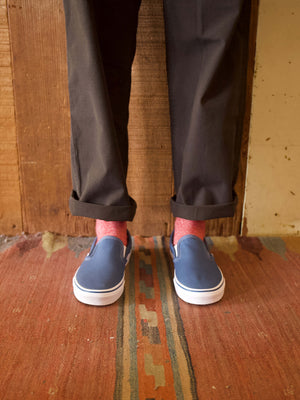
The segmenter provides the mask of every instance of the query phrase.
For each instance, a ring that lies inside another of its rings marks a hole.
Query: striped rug
[[[106,400],[153,400],[194,399],[267,400],[300,399],[300,311],[299,302],[300,266],[300,237],[218,237],[208,238],[211,250],[226,279],[225,295],[220,302],[207,306],[190,305],[178,299],[173,288],[173,268],[168,246],[168,238],[133,236],[134,249],[126,271],[125,293],[117,303],[106,307],[87,306],[77,301],[72,293],[72,276],[87,253],[94,238],[70,238],[48,233],[12,238],[0,237],[0,398],[7,400],[29,399]]]
[[[126,290],[123,299],[119,304],[118,323],[117,355],[116,364],[117,376],[114,396],[115,400],[124,399],[197,399],[194,373],[191,363],[190,356],[179,311],[178,300],[174,293],[172,285],[172,278],[165,247],[162,238],[158,237],[144,240],[140,237],[135,237],[135,251],[128,268],[126,275]]]

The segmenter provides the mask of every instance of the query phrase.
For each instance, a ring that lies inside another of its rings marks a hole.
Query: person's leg
[[[135,52],[137,23],[140,0],[64,0],[66,34],[67,44],[68,78],[71,119],[71,158],[73,189],[70,199],[70,211],[75,215],[110,221],[124,221],[133,219],[137,204],[128,194],[126,184],[128,157],[128,141],[127,132],[129,99],[131,82],[131,68]]]
[[[126,183],[128,160],[128,137],[127,132],[129,99],[131,82],[131,68],[135,52],[138,15],[141,0],[64,0],[67,46],[69,96],[71,116],[71,160],[73,189],[69,205],[72,214],[96,219],[96,237],[87,256],[76,272],[73,281],[73,290],[76,297],[81,302],[92,305],[105,305],[113,303],[122,295],[124,288],[125,267],[129,259],[132,247],[131,237],[125,222],[134,218],[137,203],[128,195]]]
[[[177,293],[183,300],[196,304],[209,304],[221,299],[224,293],[225,281],[221,272],[209,251],[205,239],[205,220],[213,218],[230,217],[234,215],[237,198],[234,188],[237,176],[244,114],[250,13],[250,2],[243,0],[185,0],[164,0],[167,67],[168,79],[175,195],[171,198],[171,209],[175,217],[175,229],[172,233],[170,243],[175,269],[174,282]]]
[[[229,217],[234,215],[237,198],[233,188],[237,177],[245,98],[248,45],[248,33],[250,13],[250,2],[243,0],[228,0],[224,1],[214,0],[164,0],[167,64],[172,142],[175,194],[171,200],[171,209],[175,217],[179,217],[191,220],[204,220],[212,218]]]

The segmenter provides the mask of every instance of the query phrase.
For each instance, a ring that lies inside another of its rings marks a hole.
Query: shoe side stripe
[[[85,292],[94,293],[109,293],[118,290],[120,286],[124,283],[125,279],[125,275],[124,273],[122,280],[115,286],[111,288],[105,289],[98,289],[100,290],[94,289],[89,289],[85,288],[82,286],[77,282],[76,277],[74,278],[74,282],[78,288],[79,289]]]
[[[177,285],[181,287],[183,289],[192,292],[203,292],[201,293],[209,292],[213,292],[219,289],[224,285],[225,281],[223,276],[222,274],[222,279],[220,283],[216,286],[212,288],[206,289],[197,289],[188,287],[184,285],[177,279],[176,274],[174,271],[174,277]]]

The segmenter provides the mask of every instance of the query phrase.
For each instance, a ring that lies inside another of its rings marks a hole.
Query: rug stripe
[[[137,345],[136,320],[135,315],[135,271],[138,266],[138,258],[134,257],[134,262],[130,263],[130,267],[129,269],[130,273],[129,292],[128,301],[125,307],[129,309],[129,318],[125,319],[125,324],[129,325],[129,335],[126,337],[129,338],[130,364],[130,375],[129,379],[130,385],[130,400],[138,400],[139,398],[138,375],[138,371],[137,352],[136,353]],[[123,392],[123,398],[128,400],[128,393],[125,389]]]
[[[134,237],[135,247],[126,272],[126,282],[124,296],[119,301],[116,366],[116,381],[114,399],[129,399],[175,398],[179,400],[197,400],[197,393],[195,387],[195,380],[181,318],[180,318],[178,302],[175,295],[164,247],[164,243],[161,237],[148,238]]]
[[[182,387],[180,391],[184,393],[183,397],[178,391],[177,398],[188,399],[194,400],[198,399],[196,387],[196,382],[186,339],[182,320],[179,311],[178,299],[174,292],[174,288],[170,274],[170,269],[167,262],[168,258],[166,251],[168,251],[165,246],[164,239],[161,237],[154,237],[155,247],[157,256],[160,260],[160,269],[158,269],[160,280],[160,284],[162,288],[164,287],[162,298],[162,304],[164,304],[164,311],[167,313],[164,316],[165,322],[169,321],[171,326],[167,330],[168,334],[167,336],[169,348],[171,352],[174,348],[177,359],[176,365],[174,362],[174,378],[176,383],[175,374],[179,374]]]
[[[174,381],[170,355],[167,346],[165,324],[161,308],[161,301],[159,280],[156,272],[157,268],[157,261],[154,249],[154,244],[152,240],[138,237],[137,240],[137,247],[139,251],[135,253],[139,260],[139,269],[136,270],[136,307],[137,329],[138,346],[137,350],[140,399],[146,398],[169,399],[177,398],[174,388]],[[147,282],[147,286],[152,287],[154,296],[148,297],[145,292],[139,291],[141,281]]]
[[[135,265],[137,261],[133,254],[132,256],[126,270],[126,281],[124,294],[119,301],[119,309],[118,318],[117,347],[116,368],[117,372],[114,399],[117,400],[121,399],[128,400],[128,395],[130,392],[130,400],[138,400],[138,380],[137,359],[136,348],[137,344],[135,312],[135,287],[134,283],[135,279]]]
[[[155,248],[156,258],[160,261],[159,264],[160,268],[157,269],[157,273],[161,290],[161,295],[162,311],[165,323],[166,329],[166,333],[167,343],[170,355],[174,379],[174,386],[176,394],[176,399],[183,399],[182,385],[180,373],[178,363],[178,355],[176,350],[174,338],[172,333],[174,328],[174,323],[172,314],[172,310],[169,312],[167,293],[171,288],[168,288],[168,284],[163,277],[164,271],[162,260],[159,249],[157,248],[158,244],[158,238],[153,238],[155,244]]]
[[[117,330],[116,341],[117,346],[116,357],[116,378],[114,394],[114,400],[120,400],[120,393],[122,393],[122,384],[123,382],[122,375],[124,368],[123,361],[124,345],[123,341],[124,335],[124,323],[123,325],[124,317],[124,295],[119,299],[118,316]]]
[[[172,299],[173,308],[175,316],[177,323],[177,331],[183,351],[184,352],[190,377],[191,392],[194,400],[198,399],[196,378],[194,372],[190,353],[187,340],[185,333],[184,324],[180,314],[179,299],[175,291],[173,283],[173,271],[174,267],[169,254],[169,248],[170,247],[166,246],[165,237],[161,237],[162,249],[164,264],[165,268],[166,268],[164,277],[169,277],[170,287],[171,285],[173,291],[169,292]]]

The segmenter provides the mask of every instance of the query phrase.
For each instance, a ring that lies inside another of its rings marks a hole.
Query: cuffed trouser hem
[[[103,205],[96,204],[84,202],[77,200],[71,196],[69,200],[69,207],[71,212],[73,216],[80,216],[97,219],[100,219],[108,221],[132,221],[135,215],[137,205],[134,199],[130,198],[131,205],[127,206]]]
[[[199,206],[180,204],[176,202],[176,195],[173,196],[170,201],[171,210],[174,216],[190,220],[204,220],[217,218],[228,217],[233,217],[235,212],[237,201],[238,199],[236,194],[234,194],[234,200],[229,203],[218,204],[212,205],[203,205]]]

